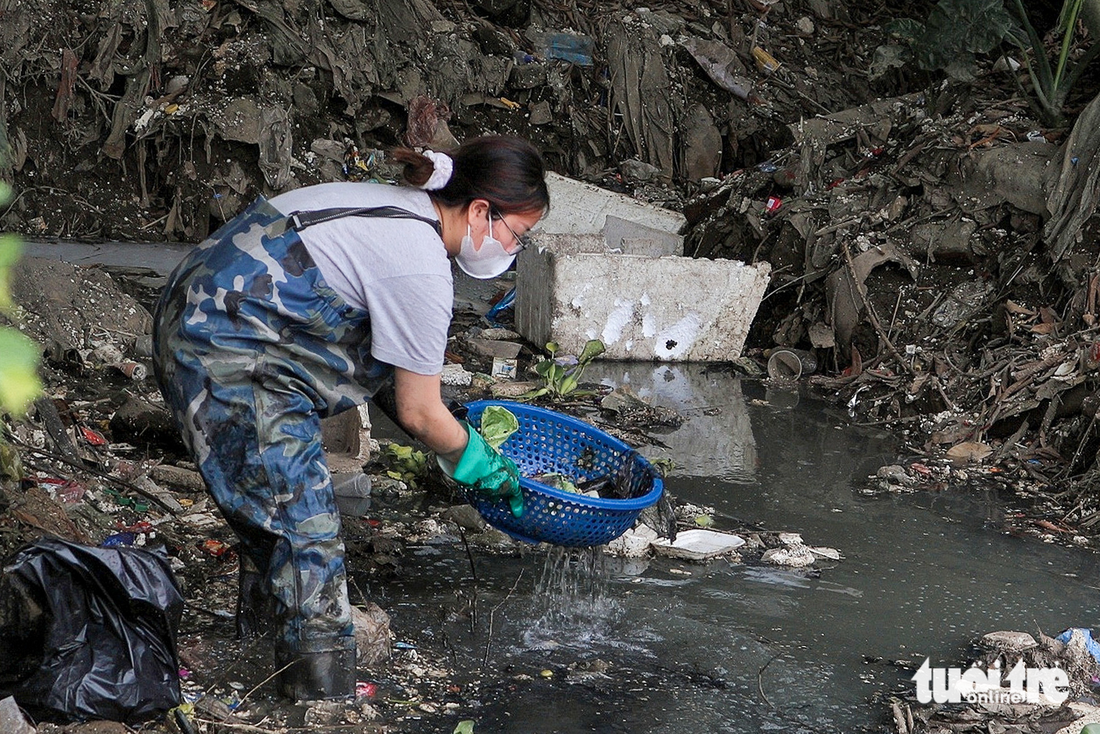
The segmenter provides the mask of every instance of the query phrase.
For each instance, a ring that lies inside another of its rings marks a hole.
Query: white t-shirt
[[[451,266],[442,239],[428,223],[410,219],[351,216],[307,227],[298,233],[325,280],[347,303],[370,313],[372,338],[371,353],[375,359],[425,376],[441,373],[454,299]],[[268,202],[282,214],[337,208],[396,206],[437,222],[438,217],[427,193],[418,189],[375,183],[337,182],[300,188],[274,197]]]

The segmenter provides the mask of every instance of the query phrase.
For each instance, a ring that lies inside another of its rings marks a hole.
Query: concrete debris
[[[1032,635],[1023,632],[1005,631],[989,632],[982,636],[979,642],[982,646],[992,650],[998,650],[1011,653],[1019,653],[1037,647],[1038,643]]]
[[[191,493],[205,492],[205,483],[197,471],[177,466],[165,464],[159,464],[150,469],[150,475],[153,480],[161,484]]]
[[[633,197],[604,189],[587,182],[550,172],[546,180],[553,207],[539,223],[538,231],[545,234],[563,234],[580,235],[604,233],[610,217],[661,233],[679,235],[686,224],[686,218],[682,213],[666,208],[640,201]],[[665,254],[679,254],[683,250],[669,249]],[[675,239],[673,248],[681,246],[681,240]]]
[[[539,235],[537,247],[522,252],[518,267],[516,327],[533,343],[557,342],[564,351],[578,353],[589,339],[600,339],[606,347],[605,359],[641,361],[727,361],[739,357],[769,278],[770,268],[765,262],[752,267],[733,260],[706,261],[688,257],[639,255],[624,246],[621,252],[610,251],[602,238],[591,236]],[[679,297],[682,293],[693,293],[689,303]]]

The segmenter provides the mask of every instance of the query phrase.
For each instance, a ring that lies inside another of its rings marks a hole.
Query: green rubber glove
[[[491,447],[477,431],[469,423],[464,423],[468,434],[468,441],[466,449],[452,471],[448,472],[455,481],[471,489],[479,495],[492,500],[507,499],[513,515],[517,517],[522,515],[524,507],[523,499],[519,484],[519,472],[515,463]],[[441,463],[446,472],[448,468]]]

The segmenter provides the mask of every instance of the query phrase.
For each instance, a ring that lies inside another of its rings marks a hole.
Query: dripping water
[[[616,638],[618,628],[623,616],[623,604],[611,591],[611,577],[606,554],[595,548],[577,549],[554,547],[547,554],[533,594],[532,620],[524,637],[525,646],[537,649],[554,649],[562,647],[574,649],[587,649],[595,643],[606,643]]]

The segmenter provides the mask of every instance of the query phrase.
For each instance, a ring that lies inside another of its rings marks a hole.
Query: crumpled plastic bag
[[[102,719],[131,723],[153,718],[181,703],[175,642],[184,602],[166,558],[161,553],[139,548],[97,548],[46,537],[17,552],[0,577],[0,697],[14,696],[19,705],[41,717],[75,720]]]

